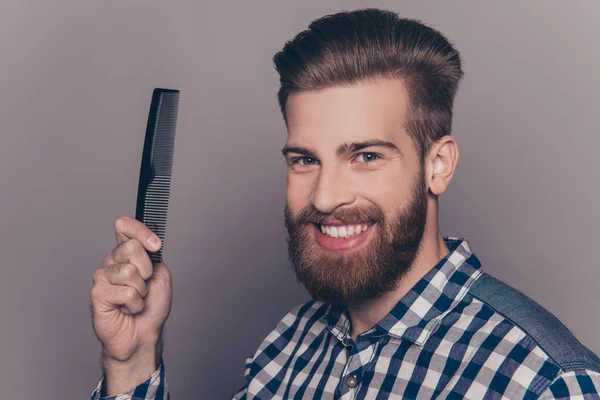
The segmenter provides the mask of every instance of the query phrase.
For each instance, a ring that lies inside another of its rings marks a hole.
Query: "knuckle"
[[[109,266],[110,265],[112,260],[111,255],[113,253],[107,253],[103,258],[101,262],[101,265],[105,266]]]
[[[135,276],[137,269],[133,264],[129,263],[121,265],[119,273],[121,274],[124,279],[129,280],[130,280]]]
[[[123,229],[127,222],[127,217],[125,216],[120,216],[115,220],[114,227],[115,231],[119,232],[119,231],[123,230]]]
[[[93,274],[93,282],[96,283],[100,282],[103,274],[104,274],[104,270],[101,268],[97,269],[96,269]]]
[[[125,300],[127,303],[132,302],[137,298],[137,291],[136,289],[131,287],[126,287],[124,293]]]
[[[129,239],[122,244],[122,247],[125,252],[126,253],[131,255],[139,252],[141,247],[142,247],[140,242],[138,240],[134,239]]]
[[[103,297],[105,292],[103,287],[99,284],[96,284],[92,287],[91,292],[91,298],[92,302],[94,302]]]

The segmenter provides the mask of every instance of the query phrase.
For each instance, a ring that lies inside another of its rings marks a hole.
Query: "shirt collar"
[[[453,237],[445,237],[444,241],[451,252],[438,263],[420,280],[413,287],[380,322],[370,330],[360,335],[361,338],[375,338],[387,335],[393,338],[409,341],[422,346],[430,336],[439,326],[439,322],[458,305],[468,291],[472,283],[482,274],[480,262],[471,251],[466,239]],[[350,332],[351,322],[344,307],[339,307],[330,305],[324,317],[329,330],[344,344],[351,344]]]

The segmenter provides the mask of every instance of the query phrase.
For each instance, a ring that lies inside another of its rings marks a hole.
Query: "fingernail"
[[[160,239],[156,236],[153,236],[148,239],[148,243],[154,247],[156,247],[160,245],[161,243]]]

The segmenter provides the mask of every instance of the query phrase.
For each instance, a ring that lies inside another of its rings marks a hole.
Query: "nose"
[[[327,169],[322,167],[314,188],[311,195],[311,202],[316,209],[323,213],[330,213],[337,208],[341,206],[351,204],[355,201],[355,197],[349,183],[340,170],[333,167]]]

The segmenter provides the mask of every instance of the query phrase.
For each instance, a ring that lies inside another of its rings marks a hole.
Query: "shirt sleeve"
[[[253,357],[250,357],[245,359],[245,370],[244,374],[245,382],[243,386],[233,395],[232,400],[246,400],[247,397],[248,385],[251,379],[250,372],[251,365],[253,362]]]
[[[600,399],[600,372],[588,370],[580,370],[576,371],[566,372],[558,376],[546,389],[538,398],[547,400],[554,399],[569,399],[573,398],[586,399]]]
[[[147,380],[128,392],[108,397],[100,397],[101,389],[104,382],[104,375],[101,379],[97,387],[92,394],[91,400],[170,400],[170,395],[168,391],[168,386],[166,381],[164,364],[163,364],[162,360],[157,370]]]

